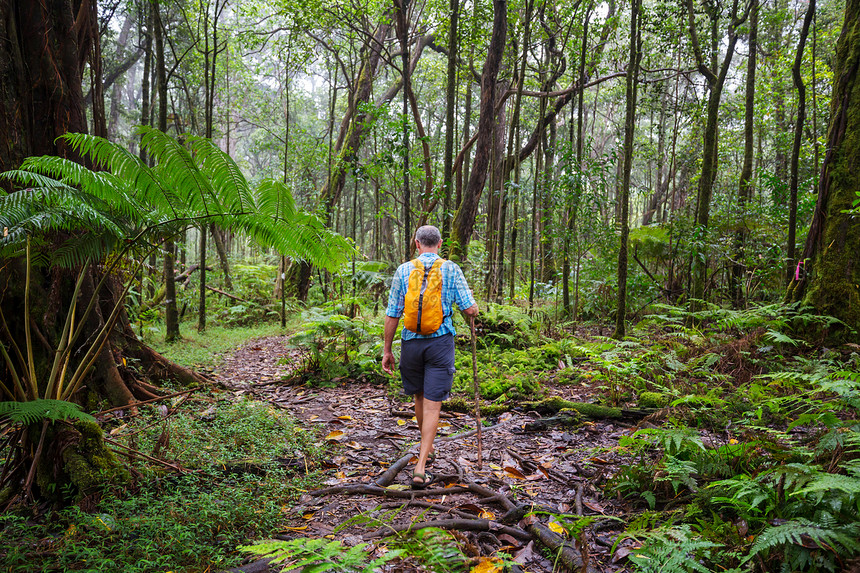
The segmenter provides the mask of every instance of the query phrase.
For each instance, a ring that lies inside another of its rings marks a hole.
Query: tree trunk
[[[819,183],[819,193],[809,234],[800,258],[806,273],[800,272],[789,286],[788,298],[812,306],[816,313],[837,317],[857,332],[860,327],[860,263],[856,255],[860,250],[860,220],[857,216],[843,212],[852,208],[860,185],[860,174],[856,159],[860,154],[860,79],[857,74],[860,67],[860,0],[847,0],[844,23],[833,61],[833,87],[828,140]]]
[[[788,242],[787,255],[786,283],[790,283],[795,272],[798,189],[798,178],[800,150],[806,115],[806,89],[801,74],[801,64],[806,41],[815,10],[815,0],[809,0],[809,2],[800,35],[795,59],[792,69],[792,75],[795,86],[798,92],[798,108],[792,150],[790,169]]]
[[[709,223],[709,213],[714,181],[716,176],[718,161],[718,124],[721,95],[733,56],[738,36],[736,29],[746,18],[738,18],[736,2],[731,18],[725,55],[720,68],[716,64],[716,51],[712,46],[710,69],[705,63],[699,43],[692,0],[687,0],[688,28],[699,70],[707,79],[710,92],[707,105],[707,120],[703,138],[703,152],[702,169],[699,181],[695,217],[695,224],[702,235],[706,234]],[[696,301],[705,299],[705,293],[708,264],[707,252],[699,252],[694,256],[693,271],[692,298]],[[712,42],[716,43],[718,13],[714,11],[710,13],[712,25]],[[698,302],[691,304],[693,310],[698,309]]]
[[[444,194],[442,218],[442,234],[443,240],[447,241],[450,234],[452,192],[454,186],[453,175],[453,158],[454,152],[453,148],[455,131],[455,116],[457,77],[457,70],[456,65],[458,53],[457,31],[460,0],[450,0],[450,17],[448,51],[447,71],[446,104],[445,139],[443,175]]]
[[[753,169],[755,81],[756,72],[757,40],[759,9],[758,0],[752,0],[750,31],[748,42],[749,50],[745,95],[744,150],[743,164],[740,176],[738,195],[738,212],[741,219],[739,228],[735,235],[735,261],[732,268],[732,283],[731,287],[735,308],[739,309],[745,306],[743,283],[745,276],[745,248],[747,237],[749,233],[746,221],[746,213],[747,205],[752,197],[753,187]]]
[[[480,198],[486,181],[491,152],[494,141],[496,115],[495,111],[497,80],[504,50],[507,27],[507,0],[493,0],[494,12],[493,28],[486,60],[483,68],[481,82],[481,104],[474,161],[467,186],[464,191],[461,203],[452,224],[452,259],[465,260],[468,254],[468,246],[475,223]]]
[[[613,338],[622,339],[626,334],[626,310],[629,221],[629,208],[630,186],[633,158],[634,133],[636,116],[637,84],[639,62],[641,58],[641,45],[639,27],[641,0],[631,0],[630,49],[626,80],[626,105],[623,173],[619,196],[621,218],[620,247],[618,259],[618,289],[616,323]]]
[[[0,43],[0,171],[17,168],[26,156],[53,155],[80,162],[80,158],[58,137],[68,132],[87,132],[83,111],[83,95],[81,87],[85,65],[98,38],[98,27],[94,10],[80,10],[82,2],[77,0],[52,0],[41,2],[15,0],[0,3],[0,38],[9,39]],[[156,379],[170,378],[183,383],[204,384],[205,379],[166,360],[137,340],[123,310],[109,342],[98,356],[94,371],[86,383],[117,406],[133,403],[134,391],[128,384],[136,375],[123,364],[122,356],[137,357],[140,372],[158,372]],[[68,269],[52,268],[46,273],[35,273],[31,286],[42,294],[32,313],[33,321],[49,345],[56,347],[66,312],[70,305],[73,286]],[[0,300],[13,338],[22,337],[23,328],[21,308],[22,300],[14,292],[23,289],[23,274],[14,272]],[[80,340],[92,340],[114,304],[124,304],[118,298],[121,288],[99,293],[101,310],[90,318]],[[100,277],[90,269],[85,284],[97,285]]]

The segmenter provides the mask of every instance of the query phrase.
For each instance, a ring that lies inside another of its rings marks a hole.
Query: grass
[[[210,326],[202,333],[197,332],[196,328],[186,323],[182,329],[182,340],[170,343],[164,342],[162,331],[155,331],[152,336],[146,338],[144,342],[169,359],[186,367],[199,368],[212,368],[218,365],[223,359],[224,354],[256,338],[288,334],[295,330],[297,319],[293,319],[287,323],[286,329],[282,329],[279,323],[263,323],[251,326],[231,327],[214,324]]]
[[[183,474],[167,473],[138,461],[133,464],[139,475],[136,487],[129,490],[105,490],[94,511],[88,513],[73,505],[34,519],[32,514],[8,513],[0,517],[0,559],[6,571],[121,571],[128,572],[171,571],[198,572],[232,568],[242,557],[236,548],[252,540],[271,536],[284,525],[284,507],[291,505],[302,491],[317,485],[317,470],[324,452],[319,437],[297,425],[292,417],[265,404],[247,401],[221,402],[212,410],[211,402],[201,398],[187,402],[177,414],[164,420],[154,407],[125,424],[113,428],[112,439],[149,454],[160,448],[160,457],[190,470]]]

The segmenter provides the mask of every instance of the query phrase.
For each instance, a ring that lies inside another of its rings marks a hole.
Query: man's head
[[[442,237],[438,228],[431,225],[425,225],[418,228],[415,234],[415,239],[417,243],[419,250],[436,249],[441,246]]]

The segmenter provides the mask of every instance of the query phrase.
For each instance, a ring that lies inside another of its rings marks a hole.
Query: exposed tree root
[[[494,521],[483,519],[452,518],[426,521],[422,522],[387,526],[362,536],[362,540],[371,540],[395,533],[433,527],[437,528],[464,531],[489,531],[506,534],[521,540],[531,540],[532,536],[519,528],[506,526]]]

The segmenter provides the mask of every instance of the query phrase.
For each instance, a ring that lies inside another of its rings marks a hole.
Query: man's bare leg
[[[421,437],[420,448],[417,462],[415,468],[415,473],[425,474],[425,468],[426,462],[433,448],[433,443],[437,431],[442,402],[429,400],[425,400],[422,394],[415,394],[415,405],[416,419],[419,426]]]

